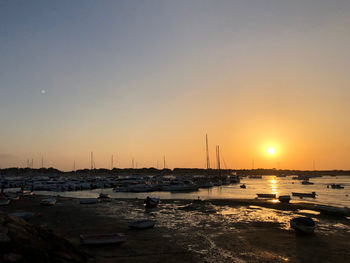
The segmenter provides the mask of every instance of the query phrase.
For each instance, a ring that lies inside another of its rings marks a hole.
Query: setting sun
[[[271,155],[275,154],[275,148],[271,147],[270,146],[267,150],[267,152]]]

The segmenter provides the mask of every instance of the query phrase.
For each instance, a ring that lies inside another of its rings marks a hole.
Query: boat
[[[241,184],[243,185],[240,185],[240,188],[246,189],[246,185],[245,184]]]
[[[49,198],[41,200],[40,204],[43,205],[47,206],[51,206],[55,205],[57,201],[56,200],[55,198]]]
[[[138,220],[134,221],[129,224],[129,228],[138,229],[142,229],[153,228],[155,224],[155,221],[153,220],[144,219],[142,220]]]
[[[348,216],[350,213],[350,209],[346,207],[343,208],[339,207],[324,205],[317,205],[316,208],[319,211],[324,214],[333,215],[344,216]]]
[[[34,194],[34,192],[29,190],[22,190],[24,191],[19,191],[18,190],[17,195],[22,196],[30,196]]]
[[[292,196],[297,196],[301,198],[303,197],[307,197],[316,198],[316,192],[308,193],[304,193],[292,192]]]
[[[153,208],[157,207],[157,206],[159,203],[159,199],[155,198],[151,198],[147,196],[146,200],[144,202],[146,208]]]
[[[256,195],[260,198],[272,198],[272,199],[276,198],[276,194],[258,194]]]
[[[308,217],[297,217],[290,220],[290,225],[295,231],[304,233],[308,234],[312,234],[314,231],[316,227],[316,224],[313,219],[312,219]]]
[[[314,183],[307,180],[303,180],[302,183],[304,185],[313,185]]]
[[[115,244],[120,244],[126,241],[126,237],[121,235],[117,233],[113,233],[115,234],[111,234],[91,235],[80,235],[80,240],[82,244],[87,245],[96,245]]]
[[[279,201],[282,203],[289,203],[291,199],[290,195],[282,195],[278,197]]]
[[[98,199],[96,198],[84,198],[79,200],[80,202],[80,204],[94,204],[98,203]]]
[[[326,186],[328,187],[326,188],[329,188],[330,185],[332,189],[344,189],[344,187],[339,184],[331,184]]]
[[[0,201],[0,206],[5,206],[10,204],[10,200],[8,199],[3,199],[1,200]]]

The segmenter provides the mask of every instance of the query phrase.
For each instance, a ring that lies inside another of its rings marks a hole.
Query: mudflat
[[[58,197],[56,206],[47,206],[39,205],[44,196],[29,196],[13,202],[8,206],[0,208],[5,212],[10,214],[17,211],[33,212],[34,216],[26,220],[30,223],[51,231],[57,235],[68,240],[75,246],[87,254],[90,262],[344,262],[350,258],[350,220],[346,217],[334,217],[321,215],[314,210],[315,206],[307,203],[287,204],[274,203],[264,200],[227,199],[223,200],[162,200],[157,208],[145,209],[142,199],[113,199],[109,202],[105,202],[94,204],[80,204],[78,199]],[[127,237],[127,241],[121,245],[95,246],[84,246],[80,244],[79,234],[106,234],[108,233],[121,233]],[[298,235],[289,226],[289,220],[295,216],[307,215],[312,217],[317,223],[318,227],[313,235]],[[135,230],[127,228],[130,221],[146,218],[156,220],[155,228],[143,230]]]

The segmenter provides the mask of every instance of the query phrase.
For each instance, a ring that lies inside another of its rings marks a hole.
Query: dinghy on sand
[[[129,224],[129,228],[136,229],[142,229],[153,228],[155,224],[155,221],[146,219],[142,219],[144,220],[138,220],[134,221]]]
[[[312,234],[314,231],[316,227],[316,224],[313,219],[312,219],[308,217],[297,217],[290,220],[290,225],[295,231],[304,233],[308,234]]]

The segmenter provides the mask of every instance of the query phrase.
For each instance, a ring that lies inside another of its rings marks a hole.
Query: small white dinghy
[[[43,205],[47,206],[51,206],[55,205],[57,201],[56,200],[55,198],[49,198],[41,200],[40,204]]]
[[[312,219],[308,217],[297,217],[290,220],[290,225],[295,231],[304,233],[308,234],[312,234],[314,231],[316,227],[316,224],[313,219]]]
[[[110,234],[92,235],[80,235],[80,240],[82,244],[87,245],[99,245],[116,244],[120,244],[126,241],[126,237],[121,235],[122,234],[115,233],[114,234]]]
[[[316,208],[319,211],[324,214],[339,216],[348,216],[350,213],[350,209],[346,207],[343,208],[339,207],[324,205],[317,205]]]
[[[142,220],[138,220],[134,221],[129,224],[129,228],[136,229],[144,229],[153,228],[155,224],[155,221],[153,220],[144,219]]]
[[[98,203],[99,200],[96,198],[82,198],[84,199],[80,199],[80,204],[94,204]]]

